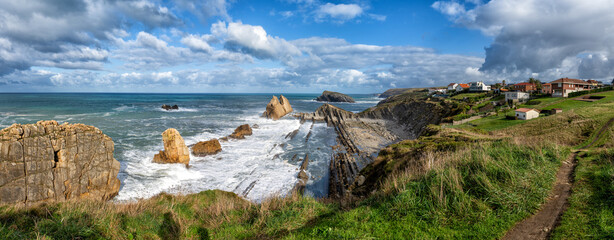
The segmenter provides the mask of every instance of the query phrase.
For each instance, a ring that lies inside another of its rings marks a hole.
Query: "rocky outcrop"
[[[36,203],[52,201],[64,201],[72,199],[83,199],[108,200],[118,193],[121,183],[117,177],[121,164],[113,158],[114,144],[110,137],[104,134],[97,128],[81,124],[64,124],[60,125],[55,121],[40,121],[35,124],[15,124],[0,131],[0,203],[19,204],[29,205]]]
[[[338,92],[324,91],[321,96],[317,97],[315,101],[335,102],[345,102],[354,103],[355,101],[353,98],[347,95]]]
[[[405,100],[382,105],[357,114],[347,111],[329,104],[324,104],[313,113],[296,114],[302,120],[323,121],[334,128],[337,135],[338,146],[334,146],[334,151],[330,162],[329,197],[336,198],[344,197],[349,195],[348,189],[356,181],[364,181],[364,178],[358,179],[360,170],[374,161],[380,149],[390,144],[401,140],[417,138],[428,124],[438,124],[444,118],[454,114],[453,109],[444,102],[434,102],[423,100],[403,99]]]
[[[170,128],[162,133],[164,145],[164,150],[155,155],[153,162],[158,163],[180,163],[184,164],[188,166],[190,158],[189,157],[189,151],[183,139],[177,130],[173,128]]]
[[[178,105],[174,105],[172,106],[164,104],[164,105],[161,106],[161,108],[167,110],[167,111],[170,110],[177,110],[179,109]]]
[[[271,101],[267,104],[265,112],[263,113],[263,117],[269,118],[270,119],[277,120],[280,118],[293,111],[293,110],[287,98],[286,98],[282,95],[281,94],[279,99],[275,96],[272,97]]]
[[[222,150],[220,142],[216,139],[211,139],[213,140],[199,142],[192,147],[192,153],[196,156],[202,156],[213,155],[218,153]]]
[[[246,135],[247,136],[253,135],[252,134],[252,129],[247,123],[236,128],[232,134],[227,137],[238,139],[244,139]]]

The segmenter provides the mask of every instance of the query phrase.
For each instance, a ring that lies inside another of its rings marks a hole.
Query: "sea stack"
[[[164,150],[160,152],[154,156],[153,162],[158,163],[180,163],[185,164],[187,167],[190,159],[189,154],[189,150],[185,143],[183,139],[177,130],[173,128],[170,128],[162,133],[164,145]]]
[[[293,111],[293,110],[287,98],[286,98],[282,95],[281,94],[279,99],[275,96],[272,97],[271,101],[267,104],[265,112],[263,113],[263,117],[265,117],[269,119],[277,120],[280,118]]]
[[[29,205],[43,202],[60,201],[75,199],[108,200],[117,195],[120,187],[120,181],[117,177],[121,164],[113,157],[114,145],[113,141],[98,128],[81,124],[71,124],[65,123],[60,125],[55,121],[40,121],[35,124],[15,124],[0,131],[0,203]]]
[[[354,103],[355,101],[353,98],[347,95],[337,92],[328,91],[324,91],[321,96],[317,97],[315,101],[334,102],[343,102]]]

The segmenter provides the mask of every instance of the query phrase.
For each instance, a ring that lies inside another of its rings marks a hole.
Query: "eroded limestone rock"
[[[189,150],[185,143],[183,139],[177,130],[173,128],[170,128],[162,133],[164,145],[164,150],[155,155],[153,162],[158,163],[180,163],[185,164],[187,167],[190,159],[189,154]]]
[[[40,121],[35,124],[15,124],[0,131],[0,203],[30,204],[49,201],[63,201],[83,198],[101,200],[107,200],[117,195],[121,183],[117,177],[121,164],[113,158],[114,144],[110,137],[102,133],[98,128],[81,124],[64,124],[60,125],[55,121]]]

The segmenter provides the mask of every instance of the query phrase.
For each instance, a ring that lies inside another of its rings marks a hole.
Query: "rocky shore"
[[[360,170],[375,160],[380,149],[392,143],[407,139],[416,139],[422,132],[428,124],[439,124],[443,118],[453,114],[453,110],[441,102],[434,102],[426,100],[408,99],[403,99],[374,107],[357,114],[347,111],[329,104],[325,104],[312,113],[301,113],[295,115],[302,121],[323,121],[336,130],[338,145],[334,147],[334,152],[330,162],[329,197],[336,198],[341,198],[349,195],[348,189],[353,185],[361,185],[365,178],[360,176]]]

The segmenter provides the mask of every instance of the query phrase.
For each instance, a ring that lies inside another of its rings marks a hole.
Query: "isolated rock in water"
[[[275,96],[273,96],[271,100],[267,105],[265,112],[264,111],[263,116],[270,119],[277,120],[287,114],[293,111],[293,110],[287,98],[286,98],[282,95],[281,94],[279,99]]]
[[[321,96],[317,97],[316,100],[317,101],[336,102],[345,102],[354,103],[355,101],[353,98],[347,95],[341,93],[328,91],[324,91]]]
[[[252,134],[252,129],[247,123],[236,128],[234,132],[230,135],[228,136],[231,138],[240,139],[244,139],[246,135],[247,136],[253,135]]]
[[[187,166],[189,163],[189,151],[183,139],[177,130],[173,128],[170,128],[162,133],[164,145],[164,151],[160,151],[160,153],[155,155],[153,161],[156,163],[182,163]]]
[[[178,105],[174,105],[172,106],[164,104],[161,108],[165,109],[166,110],[177,110],[179,109]]]
[[[192,148],[192,153],[197,156],[204,156],[216,154],[222,150],[220,143],[217,139],[211,139],[213,140],[199,142],[195,145]]]
[[[55,121],[40,121],[35,124],[15,124],[0,131],[0,203],[15,203],[27,205],[35,203],[76,199],[108,200],[118,194],[120,182],[117,177],[121,164],[113,158],[114,144],[111,138],[101,132],[98,128],[81,124],[64,124],[60,125]]]

